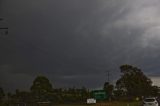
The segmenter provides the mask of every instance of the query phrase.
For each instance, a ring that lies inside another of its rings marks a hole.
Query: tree
[[[114,87],[111,83],[110,85],[109,82],[105,82],[104,85],[103,89],[104,89],[109,96],[110,97],[111,97],[113,92]]]
[[[157,86],[152,86],[152,90],[150,91],[152,91],[152,95],[155,96],[159,96],[160,88]]]
[[[83,101],[87,99],[89,96],[89,90],[86,89],[88,88],[82,87],[81,90],[81,97]]]
[[[48,79],[44,76],[37,76],[33,82],[33,84],[30,89],[35,98],[39,101],[45,101],[49,99],[47,98],[49,94],[53,91],[52,85]]]
[[[5,95],[5,94],[2,88],[0,86],[0,102],[2,102],[2,100]]]
[[[152,81],[145,75],[144,74],[141,70],[141,69],[138,68],[130,65],[123,65],[121,66],[120,67],[120,68],[122,75],[120,79],[118,80],[117,80],[116,84],[116,88],[120,91],[121,91],[125,92],[127,96],[133,97],[138,96],[147,96],[151,95],[152,83]]]

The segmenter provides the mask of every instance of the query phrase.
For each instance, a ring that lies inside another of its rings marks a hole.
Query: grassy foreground
[[[97,103],[96,106],[141,106],[141,103],[139,102],[111,102],[107,103]]]
[[[47,105],[38,105],[41,106],[142,106],[141,102],[103,102],[103,103],[89,104],[61,104]],[[1,104],[0,102],[0,106],[6,106],[8,105]],[[26,106],[33,106],[35,105],[31,105],[27,104]],[[16,106],[15,104],[14,106]]]
[[[81,105],[77,104],[78,105],[74,104],[72,104],[68,105],[70,104],[56,105],[57,106],[142,106],[140,102],[107,102],[109,103],[105,102],[107,103],[100,103],[88,105],[86,104]]]

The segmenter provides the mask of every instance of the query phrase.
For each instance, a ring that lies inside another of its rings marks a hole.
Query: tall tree
[[[119,91],[122,90],[120,91],[124,91],[127,93],[125,94],[132,97],[135,96],[146,96],[151,94],[152,85],[152,81],[145,75],[144,74],[141,70],[141,69],[138,68],[130,65],[123,65],[121,66],[120,67],[120,68],[122,75],[120,79],[119,80],[118,79],[116,83],[116,87]]]
[[[48,79],[49,78],[47,78],[44,76],[37,76],[33,82],[33,84],[30,89],[32,93],[37,99],[39,101],[44,101],[48,99],[47,96],[48,98],[48,93],[49,95],[52,91],[53,90],[52,85]]]
[[[110,97],[111,97],[113,92],[114,86],[108,82],[105,82],[104,85],[103,89],[104,89],[109,96]]]

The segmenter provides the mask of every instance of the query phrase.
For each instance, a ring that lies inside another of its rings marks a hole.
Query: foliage
[[[75,88],[73,87],[74,88],[62,89],[55,89],[54,91],[55,97],[57,100],[58,101],[61,103],[70,103],[81,102],[84,101],[82,102],[86,101],[86,100],[89,96],[89,91],[84,87],[83,87],[80,89]]]
[[[38,76],[38,78],[37,76],[33,82],[33,84],[30,89],[31,90],[31,94],[32,94],[36,102],[37,101],[50,101],[56,103],[63,103],[68,102],[72,103],[75,102],[86,101],[86,100],[89,96],[89,91],[84,87],[83,87],[80,89],[76,89],[75,87],[66,89],[58,88],[60,89],[53,89],[51,84],[49,80],[46,77],[42,76]]]
[[[160,95],[159,94],[160,88],[157,86],[152,86],[152,88],[151,92],[152,90],[151,95],[152,95],[156,97]]]
[[[138,96],[149,96],[151,95],[152,87],[152,81],[145,75],[143,73],[139,68],[131,66],[132,65],[124,65],[120,66],[120,68],[122,75],[120,79],[118,81],[117,79],[116,86],[117,90],[125,92],[127,96],[133,97]]]
[[[109,82],[105,82],[104,85],[103,89],[104,89],[109,96],[110,97],[111,97],[113,92],[114,87],[111,83],[110,85]]]
[[[87,98],[90,98],[91,96],[91,92],[89,92],[89,90],[84,87],[80,88],[74,88],[76,87],[65,89],[61,88],[53,89],[52,85],[49,80],[49,79],[44,76],[37,76],[34,80],[29,92],[23,91],[21,91],[17,89],[14,94],[9,93],[7,94],[8,98],[7,97],[8,103],[24,102],[27,103],[45,102],[49,101],[53,103],[85,103]],[[121,65],[120,68],[122,74],[121,78],[117,80],[115,90],[113,85],[108,83],[109,82],[105,82],[103,86],[103,90],[105,90],[109,97],[113,98],[114,99],[123,98],[124,100],[128,100],[128,97],[134,97],[134,98],[138,96],[138,97],[145,96],[158,96],[159,91],[159,87],[155,86],[152,86],[152,81],[145,75],[143,73],[139,68],[131,66],[132,65]],[[4,93],[2,88],[0,88],[0,99],[1,101],[4,96]]]
[[[37,76],[33,82],[33,84],[30,89],[32,94],[33,94],[36,100],[39,101],[49,101],[45,99],[47,98],[46,97],[53,91],[52,85],[48,79],[44,76]]]

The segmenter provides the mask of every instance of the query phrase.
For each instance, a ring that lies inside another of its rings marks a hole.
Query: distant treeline
[[[3,90],[4,89],[0,88],[0,102],[7,103],[19,103],[23,102],[28,103],[46,102],[59,103],[85,103],[87,98],[93,98],[93,97],[90,90],[84,87],[80,88],[74,88],[76,87],[66,89],[60,88],[56,89],[52,87],[52,85],[46,76],[37,76],[33,82],[32,86],[30,87],[30,91],[22,91],[17,89],[14,93],[10,93],[4,94]],[[121,77],[117,81],[115,86],[114,86],[108,82],[105,82],[102,86],[103,89],[106,93],[108,97],[107,100],[120,100],[124,99],[129,100],[135,100],[135,98],[139,98],[140,99],[147,96],[159,96],[160,88],[152,85],[152,81],[145,75],[144,74],[141,69],[138,68],[130,65],[122,65],[121,67],[120,65]]]
[[[89,91],[85,88],[78,89],[74,88],[65,89],[59,88],[61,89],[54,89],[51,91],[41,91],[35,92],[33,91],[29,92],[16,90],[16,93],[14,94],[10,94],[10,93],[6,96],[9,98],[7,98],[9,103],[16,103],[21,102],[30,103],[45,102],[62,103],[74,103],[79,102],[83,103],[88,98],[89,98],[90,94],[89,96]]]

